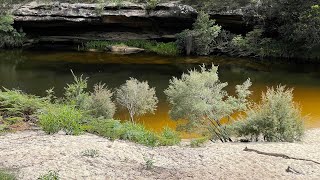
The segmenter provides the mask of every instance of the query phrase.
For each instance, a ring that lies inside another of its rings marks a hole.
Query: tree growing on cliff
[[[9,15],[1,15],[0,13],[0,48],[11,48],[18,47],[22,46],[25,39],[25,35],[23,32],[19,32],[13,27],[14,21],[14,20],[13,16]]]
[[[171,80],[169,86],[165,91],[171,106],[170,115],[174,120],[182,119],[187,120],[186,129],[195,128],[209,132],[211,137],[220,139],[223,142],[231,141],[225,129],[220,122],[224,117],[229,117],[234,113],[246,109],[248,102],[247,98],[252,92],[248,90],[252,83],[251,83],[250,79],[246,80],[242,85],[236,85],[236,92],[237,96],[230,96],[224,88],[229,84],[227,83],[223,83],[219,81],[218,72],[218,67],[213,65],[212,68],[208,69],[203,64],[200,71],[195,70],[191,70],[186,74],[182,75],[181,79],[176,78],[176,77]]]
[[[117,89],[116,90],[116,100],[119,105],[127,109],[129,113],[131,122],[134,122],[134,117],[138,115],[142,115],[148,113],[148,112],[153,114],[157,107],[158,100],[155,93],[155,88],[150,88],[148,82],[146,81],[141,82],[134,78],[130,78],[130,79],[126,81],[126,83],[122,85]]]
[[[193,29],[191,30],[188,29],[183,31],[182,33],[178,34],[177,41],[177,43],[180,48],[180,49],[185,50],[187,54],[191,54],[190,53],[198,55],[208,55],[213,51],[213,47],[215,43],[215,40],[219,35],[221,31],[221,26],[217,25],[215,25],[215,21],[210,19],[209,15],[204,13],[205,12],[200,12],[195,23],[193,25]]]

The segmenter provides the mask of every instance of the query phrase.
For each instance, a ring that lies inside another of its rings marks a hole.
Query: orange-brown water
[[[54,86],[57,95],[62,95],[65,84],[72,82],[71,69],[77,74],[83,74],[89,77],[89,87],[100,81],[106,83],[109,87],[113,88],[117,87],[123,83],[130,77],[134,77],[140,80],[148,80],[150,85],[156,87],[157,95],[159,99],[158,109],[154,114],[150,114],[137,118],[142,123],[147,127],[156,131],[160,131],[165,126],[176,127],[177,122],[171,120],[168,113],[169,107],[163,91],[169,85],[169,79],[173,76],[181,76],[181,74],[191,68],[196,68],[201,63],[219,65],[219,75],[222,82],[229,82],[228,92],[232,93],[235,85],[241,83],[248,78],[251,78],[253,85],[251,89],[253,91],[252,100],[259,101],[262,91],[265,91],[267,86],[275,86],[279,84],[286,85],[291,88],[294,88],[294,100],[301,105],[302,111],[304,115],[308,115],[308,119],[305,123],[307,128],[320,128],[320,64],[310,64],[278,63],[271,60],[260,61],[249,59],[218,57],[167,57],[144,54],[134,55],[114,55],[103,53],[56,52],[28,51],[24,52],[16,51],[4,51],[0,53],[0,86],[4,86],[10,88],[19,88],[29,93],[44,95],[44,90]],[[128,119],[128,114],[119,109],[115,117],[123,120]]]

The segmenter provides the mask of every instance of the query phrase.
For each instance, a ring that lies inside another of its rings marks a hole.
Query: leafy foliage
[[[116,109],[116,107],[112,100],[113,93],[107,88],[105,84],[103,84],[99,83],[94,86],[94,91],[91,95],[91,103],[89,108],[90,110],[90,114],[94,116],[94,117],[98,117],[102,116],[108,119],[114,118],[112,117],[114,116]]]
[[[205,12],[200,12],[196,21],[193,26],[193,30],[186,30],[179,34],[177,38],[177,43],[180,48],[186,50],[189,55],[189,51],[194,54],[201,55],[207,55],[211,53],[212,52],[213,44],[215,40],[219,35],[221,31],[221,26],[217,25],[215,25],[215,21],[214,20],[210,20],[209,15],[204,13]]]
[[[192,148],[200,147],[202,145],[206,142],[208,141],[208,137],[200,137],[202,138],[198,138],[191,140],[190,145]]]
[[[164,127],[162,132],[161,133],[159,139],[160,137],[160,145],[166,146],[170,146],[175,145],[179,143],[180,143],[181,139],[179,136],[179,134],[175,131],[168,127]]]
[[[234,129],[238,136],[242,136],[251,137],[252,140],[258,140],[261,135],[265,141],[281,141],[290,142],[300,140],[302,136],[304,131],[303,124],[303,117],[301,116],[301,112],[297,104],[293,103],[293,96],[292,89],[287,89],[283,86],[279,86],[275,89],[273,88],[269,88],[266,93],[262,93],[262,100],[261,104],[257,104],[246,112],[246,116],[242,118],[243,119],[235,123]]]
[[[0,48],[11,48],[18,47],[22,46],[25,39],[25,34],[22,32],[18,32],[13,26],[14,21],[13,16],[9,15],[1,15],[0,13]]]
[[[116,139],[120,139],[132,141],[141,144],[149,146],[168,145],[174,145],[180,143],[180,141],[175,132],[168,130],[164,130],[168,132],[163,132],[160,136],[153,132],[146,129],[143,125],[131,123],[132,122],[121,123],[120,121],[109,119],[111,120],[107,120],[102,118],[98,118],[91,121],[87,127],[87,131],[93,133],[106,137],[112,140]]]
[[[46,102],[44,98],[40,98],[36,96],[26,94],[19,90],[11,90],[4,88],[4,92],[0,90],[0,109],[1,113],[6,115],[7,116],[17,116],[21,117],[25,115],[31,115],[41,108],[46,104]]]
[[[128,110],[130,117],[131,121],[134,122],[134,116],[142,115],[149,112],[150,113],[154,113],[157,107],[158,100],[155,93],[155,88],[150,88],[148,83],[147,81],[141,82],[136,79],[132,78],[129,79],[131,80],[127,80],[125,84],[121,85],[117,90],[116,88],[116,99],[117,103]]]
[[[84,113],[81,111],[69,105],[62,105],[58,104],[60,105],[52,105],[45,108],[43,112],[39,115],[39,121],[40,125],[44,131],[48,134],[52,134],[56,133],[61,130],[62,130],[67,133],[65,134],[72,135],[79,135],[82,131],[81,123],[83,120]]]
[[[187,129],[195,127],[209,131],[213,137],[219,138],[223,142],[230,140],[230,139],[222,127],[220,121],[222,118],[231,116],[234,113],[246,109],[248,103],[247,98],[251,93],[248,89],[251,85],[251,83],[249,79],[241,85],[237,85],[236,88],[237,97],[231,96],[223,89],[229,84],[227,83],[220,83],[218,75],[218,67],[214,66],[210,69],[207,70],[203,64],[200,71],[195,70],[191,70],[186,74],[182,75],[181,79],[173,78],[170,82],[169,86],[165,91],[171,106],[170,115],[174,120],[183,119],[188,120]]]
[[[66,102],[78,108],[83,109],[88,109],[89,103],[90,105],[90,100],[91,100],[88,92],[84,91],[87,89],[87,79],[89,78],[83,78],[83,74],[79,77],[78,77],[71,71],[74,78],[74,82],[71,84],[67,84],[67,87],[65,87],[65,94],[64,94]]]

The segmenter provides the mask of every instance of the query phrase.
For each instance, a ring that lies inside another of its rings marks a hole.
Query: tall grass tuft
[[[68,105],[52,105],[45,108],[45,110],[39,116],[39,121],[40,125],[44,131],[48,134],[52,134],[56,133],[61,130],[63,130],[66,134],[71,135],[78,135],[82,132],[82,128],[81,124],[84,116],[84,113],[80,110],[79,110],[72,106]]]

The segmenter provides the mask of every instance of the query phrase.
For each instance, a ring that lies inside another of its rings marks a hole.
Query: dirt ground
[[[180,146],[151,148],[124,141],[112,141],[90,134],[86,134],[78,136],[68,136],[61,133],[54,135],[46,135],[41,131],[27,131],[8,134],[0,136],[0,168],[12,171],[17,174],[18,179],[29,180],[34,180],[51,170],[56,171],[59,175],[61,179],[93,180],[118,179],[130,179],[134,180],[139,179],[199,179],[203,180],[208,179],[301,179],[320,179],[320,135],[320,129],[308,130],[303,141],[295,143],[217,143],[208,142],[204,147],[196,148],[188,147],[185,142]],[[277,153],[287,155],[277,157],[255,152],[244,151],[245,147],[267,153]],[[83,152],[90,149],[98,151],[98,157],[83,156]],[[293,159],[286,159],[287,156],[310,160],[315,162],[310,161]],[[146,169],[146,163],[149,159],[150,169]]]

